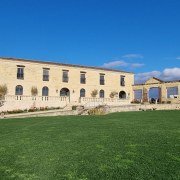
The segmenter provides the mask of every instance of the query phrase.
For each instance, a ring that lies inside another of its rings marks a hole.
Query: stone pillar
[[[178,93],[180,99],[180,85],[178,85]]]
[[[167,89],[165,85],[163,85],[160,87],[161,91],[160,98],[161,96],[160,101],[160,102],[168,100],[167,99]]]
[[[143,90],[143,102],[148,102],[148,89],[144,87]]]
[[[162,96],[163,92],[162,91],[162,87],[159,87],[159,103],[163,102],[162,101]]]

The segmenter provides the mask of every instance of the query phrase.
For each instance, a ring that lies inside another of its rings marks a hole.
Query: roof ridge
[[[62,65],[72,67],[88,68],[91,69],[103,70],[107,71],[120,72],[133,74],[135,73],[131,72],[120,70],[108,68],[106,68],[95,66],[91,66],[81,65],[73,64],[63,63],[50,61],[36,60],[30,59],[20,58],[4,57],[0,57],[0,59],[11,60],[15,60],[27,62],[41,63],[46,64]]]

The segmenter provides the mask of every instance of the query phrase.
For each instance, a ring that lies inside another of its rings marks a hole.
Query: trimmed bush
[[[31,89],[31,95],[33,96],[37,96],[38,92],[38,91],[37,87],[33,86]]]
[[[96,97],[98,93],[98,91],[99,90],[95,89],[91,92],[91,96],[94,97]]]
[[[109,96],[111,98],[113,98],[117,96],[118,94],[118,92],[114,91],[112,91]]]

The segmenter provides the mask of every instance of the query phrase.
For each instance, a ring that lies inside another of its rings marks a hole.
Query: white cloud
[[[163,72],[158,71],[154,71],[142,73],[139,73],[135,75],[135,83],[143,83],[148,79],[152,77],[155,77],[165,81],[176,80],[180,80],[180,68],[175,67],[173,68],[167,68],[162,71]]]
[[[119,61],[113,61],[106,63],[103,64],[102,67],[109,68],[121,67],[125,67],[128,66],[128,62],[127,64],[126,62],[122,60],[117,60]]]
[[[143,83],[147,80],[152,77],[157,77],[158,78],[161,74],[161,72],[159,71],[150,71],[152,72],[139,73],[135,75],[135,83]]]
[[[104,63],[102,66],[102,67],[107,68],[113,68],[122,67],[137,68],[144,66],[144,64],[140,63],[129,63],[122,60],[117,60],[119,61],[111,61],[107,63]]]
[[[178,60],[180,60],[180,56],[179,56],[175,58]]]
[[[131,66],[133,68],[138,68],[144,66],[144,64],[140,63],[132,63]]]
[[[168,81],[169,80],[175,80],[180,79],[180,68],[174,67],[176,68],[168,68],[164,69],[160,77],[164,80]]]
[[[122,58],[135,59],[140,58],[138,59],[143,59],[144,57],[140,54],[125,54],[127,55],[123,55]]]

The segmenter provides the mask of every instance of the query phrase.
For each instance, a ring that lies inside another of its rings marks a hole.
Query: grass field
[[[19,119],[4,119],[0,120],[0,179],[67,179],[134,179],[158,179],[180,179],[180,120],[180,111],[151,111],[147,112],[139,112],[117,113],[104,116],[76,116],[37,118]]]

